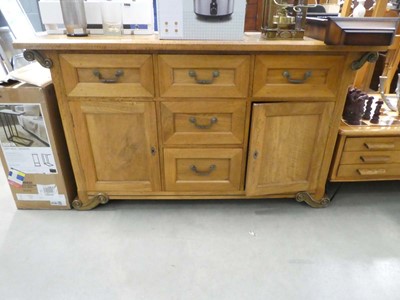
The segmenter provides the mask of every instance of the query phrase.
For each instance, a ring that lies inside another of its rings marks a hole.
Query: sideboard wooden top
[[[219,41],[179,40],[160,40],[157,35],[131,35],[115,36],[93,35],[86,37],[68,37],[65,35],[47,35],[39,36],[27,39],[19,39],[13,43],[14,47],[20,49],[45,50],[92,50],[96,51],[113,50],[159,51],[227,51],[231,52],[252,51],[294,51],[299,52],[322,51],[344,51],[348,52],[373,51],[385,51],[388,46],[332,46],[326,45],[321,41],[315,40],[307,37],[302,40],[273,40],[275,41],[261,39],[260,33],[245,33],[243,41]]]
[[[349,125],[342,121],[339,130],[339,135],[352,136],[400,136],[400,127],[398,124],[394,125],[389,125],[385,126],[381,125]]]

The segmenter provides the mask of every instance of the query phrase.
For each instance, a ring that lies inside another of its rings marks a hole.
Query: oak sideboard
[[[245,33],[243,41],[175,41],[159,40],[157,36],[122,36],[118,37],[92,36],[81,38],[61,36],[45,36],[15,42],[15,47],[25,49],[24,56],[29,60],[37,60],[51,71],[78,190],[78,197],[72,204],[77,209],[89,209],[114,199],[208,199],[293,198],[315,207],[323,207],[330,203],[324,192],[347,91],[357,69],[367,61],[373,61],[385,47],[327,46],[322,42],[307,38],[299,41],[264,41],[258,33]]]

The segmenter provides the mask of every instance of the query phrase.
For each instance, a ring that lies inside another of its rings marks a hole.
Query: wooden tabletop
[[[209,40],[205,41],[195,40],[160,40],[156,34],[150,35],[128,35],[116,36],[90,35],[87,37],[68,37],[65,35],[39,35],[36,37],[18,40],[13,43],[14,47],[20,49],[45,50],[135,50],[145,51],[166,50],[219,51],[241,52],[239,51],[295,51],[299,52],[316,51],[385,51],[388,46],[329,46],[320,41],[306,37],[302,40],[268,40],[262,39],[260,33],[256,32],[252,33],[244,33],[244,39],[240,41],[213,41]]]

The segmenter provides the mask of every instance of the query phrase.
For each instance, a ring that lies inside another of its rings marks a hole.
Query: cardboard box
[[[186,39],[209,40],[242,40],[244,35],[244,27],[246,8],[246,0],[158,0],[157,5],[157,13],[159,36],[160,39]]]
[[[69,158],[53,85],[52,83],[39,87],[23,83],[19,83],[8,87],[0,86],[0,156],[16,205],[20,209],[71,209],[71,203],[77,195],[75,182]]]

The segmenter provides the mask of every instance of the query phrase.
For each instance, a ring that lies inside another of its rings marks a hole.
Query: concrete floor
[[[342,184],[329,208],[314,209],[290,200],[157,202],[147,201],[133,202],[115,201],[87,212],[69,211],[30,211],[16,210],[3,173],[0,173],[0,299],[10,300],[19,299],[74,299],[147,299],[153,300],[174,299],[262,300],[307,299],[352,299],[400,299],[400,182]],[[332,185],[329,192],[335,192],[339,185]]]

